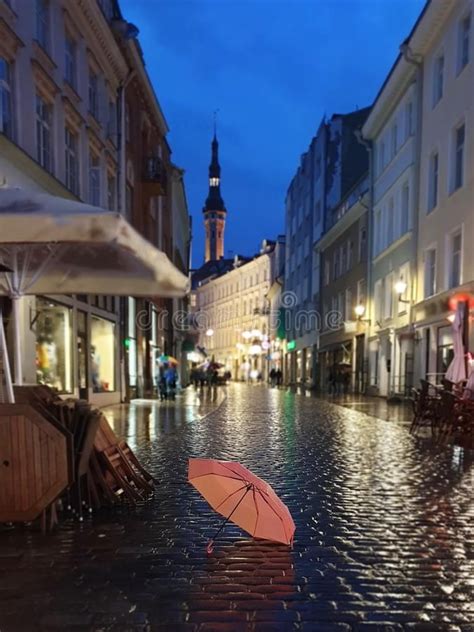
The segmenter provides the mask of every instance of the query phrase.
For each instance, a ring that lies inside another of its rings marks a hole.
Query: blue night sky
[[[203,261],[203,237],[202,208],[206,197],[213,111],[219,108],[218,125],[223,196],[228,212],[224,253],[254,254],[263,238],[273,238],[283,230],[285,192],[299,162],[323,116],[352,110],[372,103],[398,53],[398,47],[408,34],[424,4],[424,0],[120,0],[124,18],[138,26],[147,68],[170,128],[169,140],[173,153],[172,160],[184,169],[189,210],[193,217],[193,264],[198,267]]]

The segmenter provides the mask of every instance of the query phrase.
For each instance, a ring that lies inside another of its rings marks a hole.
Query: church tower
[[[227,212],[220,191],[220,167],[218,157],[218,143],[215,129],[212,143],[212,153],[211,162],[209,168],[209,192],[203,210],[206,239],[205,246],[205,262],[218,260],[224,257],[224,233],[226,216]]]

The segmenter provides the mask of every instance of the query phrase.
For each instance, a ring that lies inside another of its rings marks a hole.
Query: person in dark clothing
[[[273,387],[275,386],[276,378],[276,370],[273,368],[272,368],[269,373],[270,383],[271,387]]]

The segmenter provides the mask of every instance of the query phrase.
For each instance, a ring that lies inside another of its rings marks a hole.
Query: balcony
[[[369,181],[368,176],[366,176],[356,184],[348,193],[339,205],[330,212],[328,229],[333,227],[345,214],[349,212],[356,203],[360,202],[369,189]]]
[[[156,156],[150,156],[145,159],[143,178],[144,190],[149,193],[150,196],[165,195],[167,186],[167,176],[165,166],[162,159]]]

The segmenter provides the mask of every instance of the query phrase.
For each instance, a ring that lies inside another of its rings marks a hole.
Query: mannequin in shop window
[[[58,359],[57,346],[54,340],[54,324],[51,317],[45,316],[41,329],[37,337],[36,349],[37,363],[37,379],[38,383],[47,385],[61,390],[61,384],[58,375]]]
[[[93,392],[97,393],[102,391],[102,386],[100,380],[100,357],[95,346],[91,345],[91,377]]]

